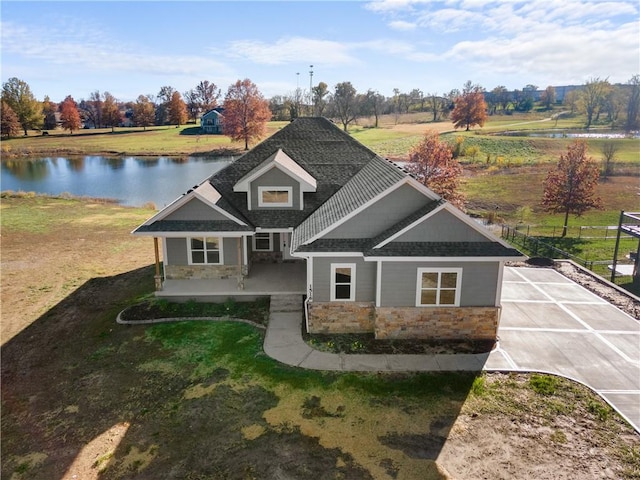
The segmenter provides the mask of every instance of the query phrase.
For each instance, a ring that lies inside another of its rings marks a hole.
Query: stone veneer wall
[[[452,340],[457,339],[473,340],[496,339],[500,315],[500,307],[381,307],[376,310],[375,332],[376,338],[381,339],[391,338],[402,339],[412,338]]]
[[[374,332],[375,307],[373,302],[308,302],[308,321],[309,333],[369,333]]]
[[[308,302],[308,317],[309,333],[327,333],[331,334],[350,333],[374,333],[377,339],[405,339],[480,340],[496,338],[501,309],[497,307],[425,307],[375,307],[373,303],[331,302]]]
[[[165,265],[165,277],[167,280],[186,279],[220,279],[238,276],[239,269],[239,265]],[[242,274],[247,276],[248,270],[248,266],[242,265]]]

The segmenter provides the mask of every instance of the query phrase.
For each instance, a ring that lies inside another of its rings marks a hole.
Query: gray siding
[[[442,242],[453,241],[482,242],[490,241],[487,238],[459,219],[449,212],[442,210],[405,233],[398,237],[393,241],[400,242]]]
[[[368,238],[376,236],[431,201],[423,194],[409,185],[403,185],[379,200],[346,222],[327,234],[324,238]]]
[[[166,238],[167,252],[167,264],[172,265],[189,265],[187,239],[185,238]],[[237,238],[223,238],[223,265],[239,265],[238,257]]]
[[[164,219],[166,220],[229,220],[229,218],[207,205],[198,199],[192,199],[177,210],[173,212]]]
[[[167,264],[172,265],[188,265],[188,259],[187,240],[184,238],[166,238],[167,252]]]
[[[388,307],[415,306],[417,286],[417,268],[462,268],[462,281],[460,306],[495,306],[499,267],[499,262],[467,262],[463,263],[443,262],[382,262],[382,271],[381,306]]]
[[[251,210],[272,208],[281,209],[300,209],[300,185],[296,180],[277,168],[274,167],[269,170],[259,177],[251,182],[250,186],[251,196]],[[258,186],[283,187],[293,187],[292,194],[292,207],[258,207]]]
[[[370,302],[375,301],[376,262],[365,262],[362,258],[354,257],[313,257],[313,300],[316,302],[329,302],[331,297],[330,293],[331,283],[331,263],[356,263],[356,302]]]

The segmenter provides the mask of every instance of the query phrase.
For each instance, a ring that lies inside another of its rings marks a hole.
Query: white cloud
[[[401,20],[395,20],[397,21],[393,21],[389,22],[389,27],[395,30],[404,31],[408,31],[415,30],[415,29],[417,25],[414,23]]]
[[[358,59],[350,55],[343,42],[297,37],[279,39],[275,43],[253,40],[240,40],[228,42],[224,49],[211,49],[217,53],[221,53],[233,58],[239,58],[265,65],[280,65],[299,62],[329,65],[345,65],[357,63]]]
[[[197,55],[160,55],[147,52],[133,46],[101,36],[95,31],[87,32],[81,29],[60,31],[60,27],[52,28],[27,29],[23,26],[2,22],[1,27],[1,38],[3,54],[19,54],[24,58],[45,62],[41,65],[42,69],[58,66],[73,67],[78,70],[86,69],[93,71],[129,73],[127,72],[145,73],[161,75],[183,75],[188,76],[201,75],[214,69],[225,73],[230,70],[224,64],[206,57]]]

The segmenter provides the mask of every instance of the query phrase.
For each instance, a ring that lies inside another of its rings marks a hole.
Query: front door
[[[292,260],[292,257],[290,253],[290,248],[291,232],[280,232],[280,241],[283,260]]]

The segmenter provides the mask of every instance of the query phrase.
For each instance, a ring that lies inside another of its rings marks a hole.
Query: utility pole
[[[310,77],[310,88],[309,92],[310,112],[310,116],[313,116],[313,98],[312,87],[313,69],[313,65],[310,65],[310,69],[309,73]]]

